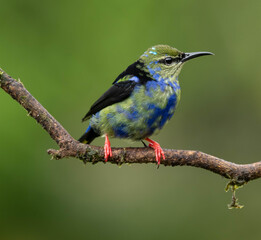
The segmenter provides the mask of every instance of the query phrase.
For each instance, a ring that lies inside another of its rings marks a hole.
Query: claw
[[[106,134],[105,139],[104,150],[104,154],[105,162],[107,162],[109,157],[112,157],[112,154],[110,142],[108,137]]]
[[[164,158],[165,160],[165,156],[163,151],[161,147],[160,148],[160,144],[148,138],[144,139],[149,142],[149,147],[153,148],[155,150],[156,160],[156,161],[159,166],[160,162],[161,156],[163,160]]]

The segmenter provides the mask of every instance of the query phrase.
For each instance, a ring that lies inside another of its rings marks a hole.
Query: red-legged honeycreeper
[[[155,150],[157,164],[160,164],[161,157],[165,160],[164,152],[158,143],[148,138],[153,134],[160,130],[173,115],[180,99],[180,88],[178,76],[184,63],[191,59],[201,56],[208,55],[214,55],[210,52],[199,52],[185,53],[166,45],[157,45],[147,50],[137,61],[132,64],[116,78],[112,85],[92,106],[82,120],[83,121],[90,119],[89,126],[86,131],[78,141],[89,144],[97,137],[105,135],[104,156],[106,162],[112,155],[110,144],[108,137],[112,137],[135,140],[145,140],[149,142],[149,146]]]

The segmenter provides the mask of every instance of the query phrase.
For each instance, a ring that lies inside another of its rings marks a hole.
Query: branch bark
[[[73,138],[51,114],[28,92],[21,82],[16,80],[11,77],[0,68],[0,84],[2,89],[6,92],[23,107],[28,111],[29,115],[35,119],[49,134],[53,140],[55,140],[59,147],[59,150],[50,149],[47,151],[53,158],[58,159],[69,157],[79,158],[85,162],[90,162],[95,163],[100,162],[104,162],[104,155],[103,148],[80,143]],[[233,187],[233,190],[247,182],[261,177],[261,162],[258,162],[250,164],[235,164],[199,151],[187,150],[182,150],[164,149],[166,160],[161,160],[161,164],[165,166],[188,166],[199,167],[211,171],[231,180],[228,186]],[[147,148],[112,148],[113,157],[108,160],[111,163],[120,165],[124,163],[156,163],[155,160],[154,150]]]

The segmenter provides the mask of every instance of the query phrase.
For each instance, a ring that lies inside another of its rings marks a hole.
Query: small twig
[[[225,189],[226,192],[230,190],[232,191],[232,197],[231,202],[232,203],[228,204],[228,208],[231,209],[240,209],[244,207],[244,205],[240,205],[237,198],[236,197],[236,190],[239,188],[244,187],[242,186],[248,182],[236,182],[233,180],[231,180],[227,185]]]

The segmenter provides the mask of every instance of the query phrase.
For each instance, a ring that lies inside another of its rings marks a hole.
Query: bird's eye
[[[173,58],[169,57],[167,57],[164,59],[164,63],[167,65],[169,65],[173,63]]]

